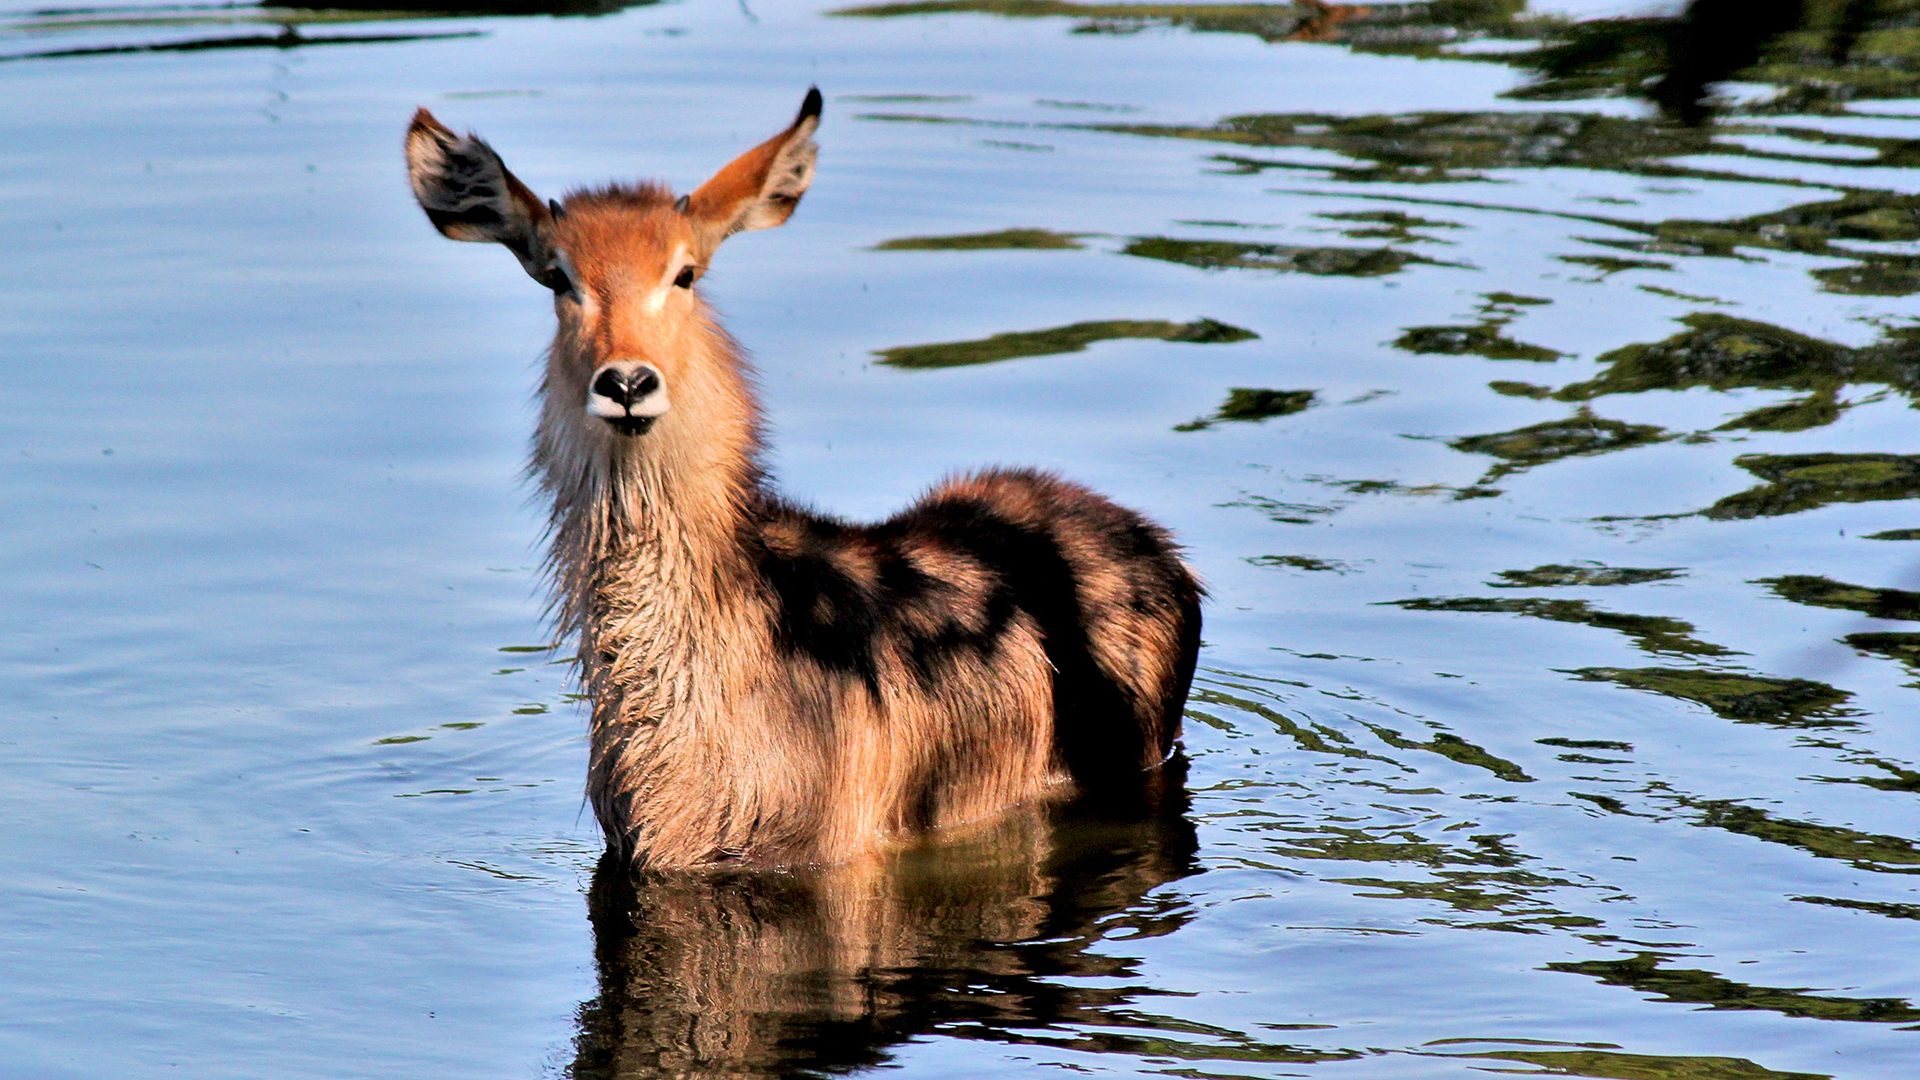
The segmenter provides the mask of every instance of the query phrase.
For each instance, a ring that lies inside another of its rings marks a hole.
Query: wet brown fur
[[[558,215],[539,203],[476,137],[458,138],[422,110],[408,135],[409,166],[417,197],[445,235],[505,243],[536,278],[555,287],[559,328],[548,355],[530,471],[552,499],[550,558],[560,630],[576,635],[592,712],[588,795],[613,850],[643,867],[672,867],[732,860],[778,865],[837,862],[912,834],[987,819],[1007,807],[1085,790],[1138,790],[1172,749],[1196,657],[1201,590],[1161,528],[1081,487],[1033,470],[989,470],[947,480],[893,519],[860,526],[800,509],[777,496],[762,473],[759,410],[746,361],[694,290],[669,284],[683,266],[699,271],[731,232],[783,223],[810,179],[817,92],[791,128],[739,158],[679,205],[664,187],[619,185],[570,193]],[[612,360],[642,361],[658,369],[672,405],[645,434],[626,434],[582,408],[596,369]]]

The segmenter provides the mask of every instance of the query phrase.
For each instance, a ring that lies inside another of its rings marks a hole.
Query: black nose
[[[650,367],[640,367],[625,373],[613,368],[603,369],[592,384],[592,392],[627,408],[651,395],[660,385],[658,374]]]

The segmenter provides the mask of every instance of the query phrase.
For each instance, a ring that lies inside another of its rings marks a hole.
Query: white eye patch
[[[666,264],[663,278],[649,290],[642,304],[643,309],[649,314],[658,314],[664,307],[675,288],[674,282],[688,262],[689,255],[685,244],[676,244]]]

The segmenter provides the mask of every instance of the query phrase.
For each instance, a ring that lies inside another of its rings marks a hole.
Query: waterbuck
[[[552,501],[550,566],[560,633],[577,638],[582,678],[592,704],[588,794],[612,850],[639,868],[665,868],[731,861],[780,866],[837,862],[909,835],[985,819],[1014,804],[1083,792],[1139,790],[1172,750],[1199,647],[1201,589],[1163,529],[1085,489],[1038,471],[992,469],[947,480],[895,518],[861,526],[794,506],[773,491],[761,465],[760,417],[748,364],[694,289],[720,242],[736,232],[780,226],[793,212],[812,178],[822,100],[815,88],[788,129],[740,156],[687,196],[650,183],[612,184],[541,202],[476,135],[460,136],[420,109],[405,139],[411,189],[434,225],[450,239],[502,243],[553,296],[559,326],[547,357],[530,469]]]

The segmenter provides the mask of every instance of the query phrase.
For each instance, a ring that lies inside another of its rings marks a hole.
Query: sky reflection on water
[[[1882,27],[1839,69],[1793,38],[1711,128],[1675,127],[1616,93],[1633,64],[1543,78],[1536,54],[1566,37],[1513,4],[1401,5],[1331,23],[1297,7],[964,2],[831,10],[694,1],[653,5],[356,11],[160,5],[0,15],[4,365],[0,365],[0,687],[2,1075],[775,1075],[898,1066],[913,1076],[1080,1070],[1175,1076],[1467,1077],[1485,1072],[1698,1080],[1913,1076],[1920,1037],[1920,737],[1910,727],[1920,655],[1914,419],[1920,228],[1909,36]],[[582,716],[540,616],[539,519],[517,477],[546,305],[511,262],[440,242],[406,198],[397,141],[414,105],[486,134],[540,191],[637,174],[690,182],[780,122],[809,82],[829,95],[819,180],[789,227],[735,242],[703,285],[758,359],[786,488],[837,513],[879,516],[946,471],[992,460],[1060,469],[1170,523],[1215,592],[1188,728],[1185,812],[1134,823],[1039,811],[874,863],[788,877],[610,881],[580,801]]]

